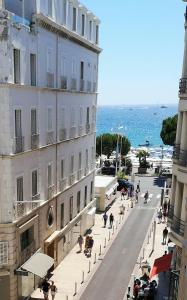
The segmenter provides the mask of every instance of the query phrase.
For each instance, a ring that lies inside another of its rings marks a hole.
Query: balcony
[[[86,126],[86,134],[89,134],[90,132],[91,127],[89,123],[87,123]]]
[[[83,170],[81,169],[80,168],[77,172],[77,180],[80,180],[83,176]]]
[[[80,79],[80,91],[83,92],[84,92],[85,88],[85,81],[82,79]]]
[[[168,218],[172,220],[174,215],[174,206],[172,205],[170,205],[168,212]]]
[[[37,149],[39,146],[39,134],[35,134],[31,135],[31,149]]]
[[[62,178],[64,179],[59,180],[59,189],[61,192],[65,190],[67,187],[67,178]]]
[[[61,76],[60,82],[60,86],[62,90],[63,89],[66,90],[67,88],[67,77],[65,76]]]
[[[32,241],[29,246],[28,246],[23,250],[21,252],[20,258],[21,260],[20,264],[22,265],[23,264],[35,253],[36,249],[35,241]]]
[[[77,88],[77,82],[75,78],[72,78],[71,81],[71,90],[76,90]]]
[[[54,132],[52,131],[47,131],[46,138],[46,143],[47,145],[52,144],[54,144],[55,140],[54,139]]]
[[[182,166],[187,167],[187,150],[184,150],[180,149],[178,161],[178,164]]]
[[[81,125],[79,125],[78,130],[78,135],[81,136],[83,135],[83,126]]]
[[[24,137],[22,136],[18,137],[15,137],[14,140],[14,153],[20,153],[24,151]]]
[[[48,187],[47,195],[47,199],[49,199],[53,198],[55,191],[55,187],[56,186],[52,185]]]
[[[95,122],[92,122],[91,125],[91,132],[94,133],[96,132],[96,126]]]
[[[95,170],[95,162],[94,162],[92,163],[91,164],[91,170]]]
[[[179,94],[183,94],[186,93],[187,89],[187,78],[181,78],[179,84]]]
[[[75,173],[71,173],[73,174],[69,175],[69,184],[70,186],[74,184],[75,182]]]
[[[93,82],[93,92],[97,92],[97,83],[95,82]]]
[[[34,200],[32,201],[16,201],[14,207],[14,219],[17,220],[25,216],[31,212],[31,211],[40,206],[43,202],[43,200]]]
[[[46,77],[47,87],[52,88],[54,88],[54,74],[52,73],[47,72]]]
[[[87,92],[91,92],[91,81],[87,81]]]
[[[75,138],[76,134],[76,127],[74,126],[70,128],[70,138]]]
[[[65,128],[61,129],[59,131],[59,141],[63,141],[67,140],[67,129]]]
[[[87,167],[89,166],[85,167],[84,172],[84,176],[88,175],[89,171],[89,167]]]
[[[168,224],[169,224],[172,231],[177,234],[183,237],[184,236],[185,222],[174,215],[174,208],[175,207],[171,206],[168,212]]]
[[[174,159],[178,160],[179,158],[180,148],[180,144],[175,144],[173,150],[173,159]]]
[[[35,200],[40,200],[40,194],[38,193],[32,196],[32,200],[37,201]]]

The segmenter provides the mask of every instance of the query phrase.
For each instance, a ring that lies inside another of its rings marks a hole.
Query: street
[[[93,300],[97,299],[108,300],[123,300],[126,290],[140,251],[142,244],[144,240],[150,223],[155,212],[155,209],[160,201],[159,195],[160,193],[160,188],[164,183],[163,179],[158,179],[151,177],[139,177],[141,182],[140,185],[141,192],[140,193],[139,202],[135,207],[112,245],[99,268],[88,285],[81,298],[81,300]],[[143,204],[143,194],[147,189],[152,196],[151,199],[147,204]]]

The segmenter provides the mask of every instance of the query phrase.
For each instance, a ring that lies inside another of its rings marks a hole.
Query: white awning
[[[106,195],[107,197],[111,195],[114,191],[113,187],[112,189],[111,187],[106,193]]]
[[[86,213],[89,215],[91,215],[95,214],[96,208],[97,207],[93,207]]]
[[[23,269],[40,277],[40,278],[44,278],[46,275],[49,269],[53,266],[54,262],[54,259],[45,254],[41,253],[37,253],[35,254],[21,266],[21,269]]]
[[[119,184],[117,183],[115,183],[115,185],[113,187],[114,191],[116,189]]]

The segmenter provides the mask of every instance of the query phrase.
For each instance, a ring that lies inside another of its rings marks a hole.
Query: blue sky
[[[140,1],[126,0],[111,1],[105,0],[80,0],[85,5],[99,17],[101,21],[100,34],[100,45],[103,49],[100,59],[99,70],[99,91],[98,104],[125,104],[123,105],[177,103],[178,99],[178,83],[181,76],[183,55],[184,39],[184,21],[185,3],[181,0],[144,0]]]

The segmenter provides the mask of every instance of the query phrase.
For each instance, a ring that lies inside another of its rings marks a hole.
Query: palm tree
[[[139,162],[139,166],[143,168],[147,168],[148,166],[148,164],[146,158],[149,157],[149,153],[145,150],[139,150],[136,156],[137,158],[138,156]]]

